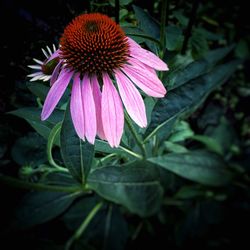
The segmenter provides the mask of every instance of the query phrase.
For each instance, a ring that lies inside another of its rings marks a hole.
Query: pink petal
[[[71,116],[76,132],[81,139],[85,140],[84,133],[85,132],[84,125],[84,121],[83,104],[82,99],[81,84],[80,75],[78,74],[76,74],[74,78],[74,80],[71,94],[70,107]]]
[[[95,102],[96,114],[97,132],[98,136],[102,139],[104,140],[105,139],[105,135],[103,129],[102,119],[101,112],[101,105],[102,93],[101,93],[99,84],[96,76],[94,75],[91,79],[92,88],[94,101]]]
[[[163,71],[168,70],[168,68],[167,64],[154,54],[151,52],[142,48],[142,47],[130,38],[128,38],[128,42],[130,46],[130,56],[135,58],[139,60],[145,64],[157,70]]]
[[[96,112],[92,89],[90,83],[90,78],[85,74],[83,79],[82,82],[82,90],[83,110],[84,114],[85,130],[85,135],[88,141],[93,144],[96,136],[97,131],[96,124]]]
[[[73,74],[74,73],[67,70],[62,70],[58,79],[57,80],[50,89],[48,94],[45,100],[42,112],[41,117],[42,120],[46,120],[50,115],[52,113],[56,106],[66,89],[68,85]]]
[[[142,98],[139,92],[136,88],[126,76],[120,71],[116,71],[115,75],[117,82],[117,83],[122,100],[127,111],[131,118],[141,127],[146,127],[147,123],[147,119],[146,115],[145,106]]]
[[[166,90],[164,86],[157,76],[157,75],[151,72],[144,68],[140,68],[139,66],[135,67],[130,65],[124,65],[123,68],[124,73],[140,88],[147,94],[150,96],[157,97],[162,97],[166,94]]]
[[[50,85],[52,86],[54,84],[58,77],[60,72],[60,70],[62,66],[62,61],[60,61],[54,69],[52,74],[51,76]]]
[[[153,74],[158,77],[156,72],[155,69],[154,69],[151,67],[143,63],[137,59],[130,57],[128,60],[129,63],[134,67],[139,68],[137,69],[143,68]]]
[[[114,86],[110,78],[107,73],[103,73],[103,81],[102,104],[102,115],[103,127],[105,135],[105,136],[111,147],[118,147],[122,136],[124,123],[124,115],[123,110],[122,103],[119,96],[117,91]]]

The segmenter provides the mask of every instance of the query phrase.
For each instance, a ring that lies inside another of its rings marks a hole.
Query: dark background
[[[0,171],[14,176],[17,175],[18,166],[11,159],[11,147],[17,138],[31,130],[27,123],[17,118],[5,114],[7,112],[23,106],[29,106],[35,103],[35,100],[29,95],[25,85],[27,79],[26,75],[31,72],[26,66],[32,63],[32,57],[41,58],[41,48],[54,43],[57,45],[64,28],[73,17],[81,13],[90,10],[89,1],[77,1],[61,0],[41,1],[23,0],[25,1],[11,0],[2,0],[0,8],[0,18],[1,30],[0,47],[1,51],[0,56],[0,125],[1,141],[7,156],[10,155],[8,161]],[[232,238],[229,245],[226,241],[224,245],[229,246],[241,247],[241,250],[248,247],[243,245],[248,243],[249,225],[250,220],[249,209],[249,197],[244,194],[240,195],[237,191],[232,203],[226,204],[228,208],[223,216],[227,219],[215,229],[211,228],[209,234],[216,238],[216,234],[220,235],[220,241],[226,240],[219,234],[224,231],[225,238]],[[247,6],[247,1],[231,1],[211,1],[211,7],[206,10],[208,15],[216,16],[217,20],[228,39],[236,43],[249,35],[249,9]],[[25,192],[1,185],[0,187],[1,203],[1,224],[0,228],[4,230],[5,227],[9,222],[17,204]],[[145,240],[144,235],[138,239],[137,245],[162,242],[167,233],[166,229],[156,228],[155,236]],[[249,117],[249,98],[245,98],[240,101],[237,111],[242,111]],[[153,1],[134,1],[133,3],[141,7],[149,10],[150,14],[155,15],[152,11]],[[249,72],[249,61],[245,60],[243,72],[247,81],[250,81]],[[234,25],[235,34],[232,38],[227,30],[227,22]],[[27,247],[24,235],[14,235],[28,250],[31,245]],[[8,237],[2,235],[9,244],[9,248],[2,249],[11,249],[12,244],[15,245],[15,239]],[[182,6],[186,4],[192,4],[192,1],[176,1],[177,5]],[[110,16],[114,15],[114,9],[110,7],[106,10]],[[136,245],[130,248],[139,249]],[[192,241],[187,244],[192,246]],[[42,227],[40,233],[44,232]],[[51,225],[52,231],[54,225]],[[246,157],[245,161],[250,158]]]

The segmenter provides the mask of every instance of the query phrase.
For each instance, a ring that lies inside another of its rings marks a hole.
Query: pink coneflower
[[[166,90],[162,83],[157,76],[155,70],[168,70],[167,65],[154,54],[144,49],[138,44],[130,38],[126,37],[121,28],[111,19],[105,15],[96,13],[97,14],[84,14],[77,17],[66,27],[60,41],[60,48],[51,56],[55,58],[59,53],[60,61],[52,73],[51,82],[52,86],[46,98],[43,108],[41,116],[43,120],[47,119],[53,111],[71,80],[73,78],[73,83],[70,104],[71,117],[76,131],[79,137],[84,140],[86,139],[93,144],[97,134],[102,139],[107,140],[111,147],[115,147],[119,146],[124,126],[124,117],[123,104],[129,116],[141,127],[147,127],[147,121],[144,102],[136,86],[143,90],[147,95],[155,97],[162,97],[166,94]]]
[[[42,49],[42,51],[45,57],[45,60],[42,61],[35,58],[33,58],[34,62],[38,63],[35,65],[28,65],[28,67],[35,70],[35,72],[27,76],[31,78],[30,81],[34,81],[41,80],[46,81],[50,80],[52,74],[55,67],[59,61],[58,52],[56,52],[56,48],[54,44],[53,45],[52,51],[47,45],[46,48],[47,49]]]

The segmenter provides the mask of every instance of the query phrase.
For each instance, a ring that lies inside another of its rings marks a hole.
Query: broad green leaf
[[[95,149],[97,152],[108,153],[114,153],[121,154],[124,152],[118,148],[111,148],[109,144],[108,143],[108,142],[102,140],[96,139],[95,144]]]
[[[64,212],[72,203],[79,195],[79,192],[75,193],[51,192],[43,191],[45,192],[31,192],[24,197],[22,201],[17,210],[16,217],[14,222],[18,227],[25,228],[31,227],[40,224],[44,223],[58,216]]]
[[[92,161],[94,154],[94,146],[86,141],[81,140],[76,133],[73,124],[71,117],[69,105],[68,105],[62,125],[61,132],[60,143],[61,141],[61,154],[65,165],[69,170],[72,175],[77,181],[81,183],[85,183],[86,179],[91,167]]]
[[[179,154],[174,153],[162,156],[150,158],[147,160],[180,176],[193,181],[203,184],[213,186],[221,186],[226,184],[230,181],[232,176],[230,172],[226,168],[224,161],[216,155],[208,152],[202,151],[195,151]]]
[[[132,212],[137,214],[141,216],[148,216],[153,214],[158,211],[162,199],[163,191],[159,181],[158,173],[154,167],[148,166],[143,162],[136,162],[131,164],[122,166],[110,166],[97,169],[92,172],[89,176],[88,183],[89,187],[97,192],[101,196],[106,199],[122,205],[128,208]]]
[[[122,27],[122,28],[126,34],[126,35],[130,37],[138,43],[147,42],[152,42],[156,44],[156,45],[159,44],[159,41],[153,37],[147,34],[139,28],[135,27]]]
[[[145,134],[146,140],[147,140],[165,125],[174,118],[178,117],[184,113],[189,111],[194,108],[197,108],[198,104],[210,93],[217,87],[224,83],[233,73],[240,62],[237,60],[216,67],[212,71],[193,80],[175,89],[170,91],[164,98],[158,100],[156,104],[152,113],[151,123],[147,129]]]
[[[158,22],[153,18],[145,11],[139,7],[133,5],[133,7],[135,14],[136,18],[138,21],[138,25],[140,29],[148,35],[152,37],[157,40],[159,40],[160,36],[160,27]],[[157,46],[154,43],[147,41],[146,43],[149,48],[154,52],[158,51],[157,50]]]
[[[69,172],[52,172],[48,174],[45,174],[47,175],[40,177],[43,178],[39,181],[41,182],[48,185],[63,186],[67,186],[71,187],[80,185],[78,184]]]
[[[24,119],[42,136],[46,139],[47,139],[49,135],[52,128],[59,122],[63,120],[63,114],[64,112],[60,110],[54,110],[50,117],[45,121],[41,121],[41,111],[43,111],[39,108],[31,107],[27,107],[29,108],[23,108],[13,111],[9,112],[9,114],[12,114]]]
[[[176,88],[201,75],[209,72],[216,63],[217,63],[232,51],[233,47],[234,46],[228,46],[230,47],[221,48],[209,51],[203,58],[190,63],[184,69],[182,68],[176,71],[170,71],[166,80],[168,83],[169,89],[171,89]]]

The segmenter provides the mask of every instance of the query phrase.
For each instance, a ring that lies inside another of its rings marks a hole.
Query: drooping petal
[[[52,86],[54,84],[58,77],[59,76],[60,70],[62,66],[62,61],[60,61],[56,66],[53,71],[52,75],[51,76],[50,85]]]
[[[152,73],[144,68],[136,67],[128,65],[124,65],[123,68],[124,73],[140,88],[147,94],[150,96],[157,97],[162,97],[166,94],[166,90],[164,86],[157,76],[157,75]]]
[[[90,143],[94,144],[95,137],[97,132],[96,123],[96,112],[92,89],[90,83],[90,78],[85,74],[83,79],[82,82],[82,91],[83,109],[84,115],[85,131],[85,135],[87,139]]]
[[[130,38],[128,38],[128,42],[130,47],[130,56],[135,58],[149,66],[157,70],[162,71],[168,70],[168,68],[167,64],[154,54],[151,52],[145,49],[144,49],[138,44]]]
[[[83,109],[82,92],[80,76],[79,74],[76,74],[74,78],[71,95],[70,106],[71,117],[77,134],[81,139],[85,140],[84,133],[85,132],[84,125],[84,114]]]
[[[56,106],[66,89],[68,85],[73,74],[74,73],[67,70],[63,70],[57,80],[50,89],[48,94],[45,100],[42,112],[41,117],[42,120],[46,120],[50,115],[52,113]]]
[[[147,119],[146,115],[145,106],[142,98],[139,92],[133,84],[121,71],[117,70],[115,74],[119,91],[120,94],[125,107],[128,113],[133,120],[141,127],[146,127],[147,123]]]
[[[105,139],[105,135],[103,129],[102,119],[101,110],[101,103],[102,95],[98,81],[96,76],[95,74],[92,78],[91,76],[91,83],[93,94],[95,105],[96,110],[96,114],[97,132],[98,136],[102,139]]]
[[[132,66],[137,68],[139,69],[143,68],[153,74],[158,77],[155,69],[149,66],[134,58],[130,57],[128,60],[128,63],[132,65]]]
[[[107,73],[103,73],[103,80],[102,103],[102,115],[103,127],[105,135],[105,136],[111,147],[118,147],[120,142],[123,130],[124,122],[124,115],[121,100],[116,89],[115,88],[110,78]]]

